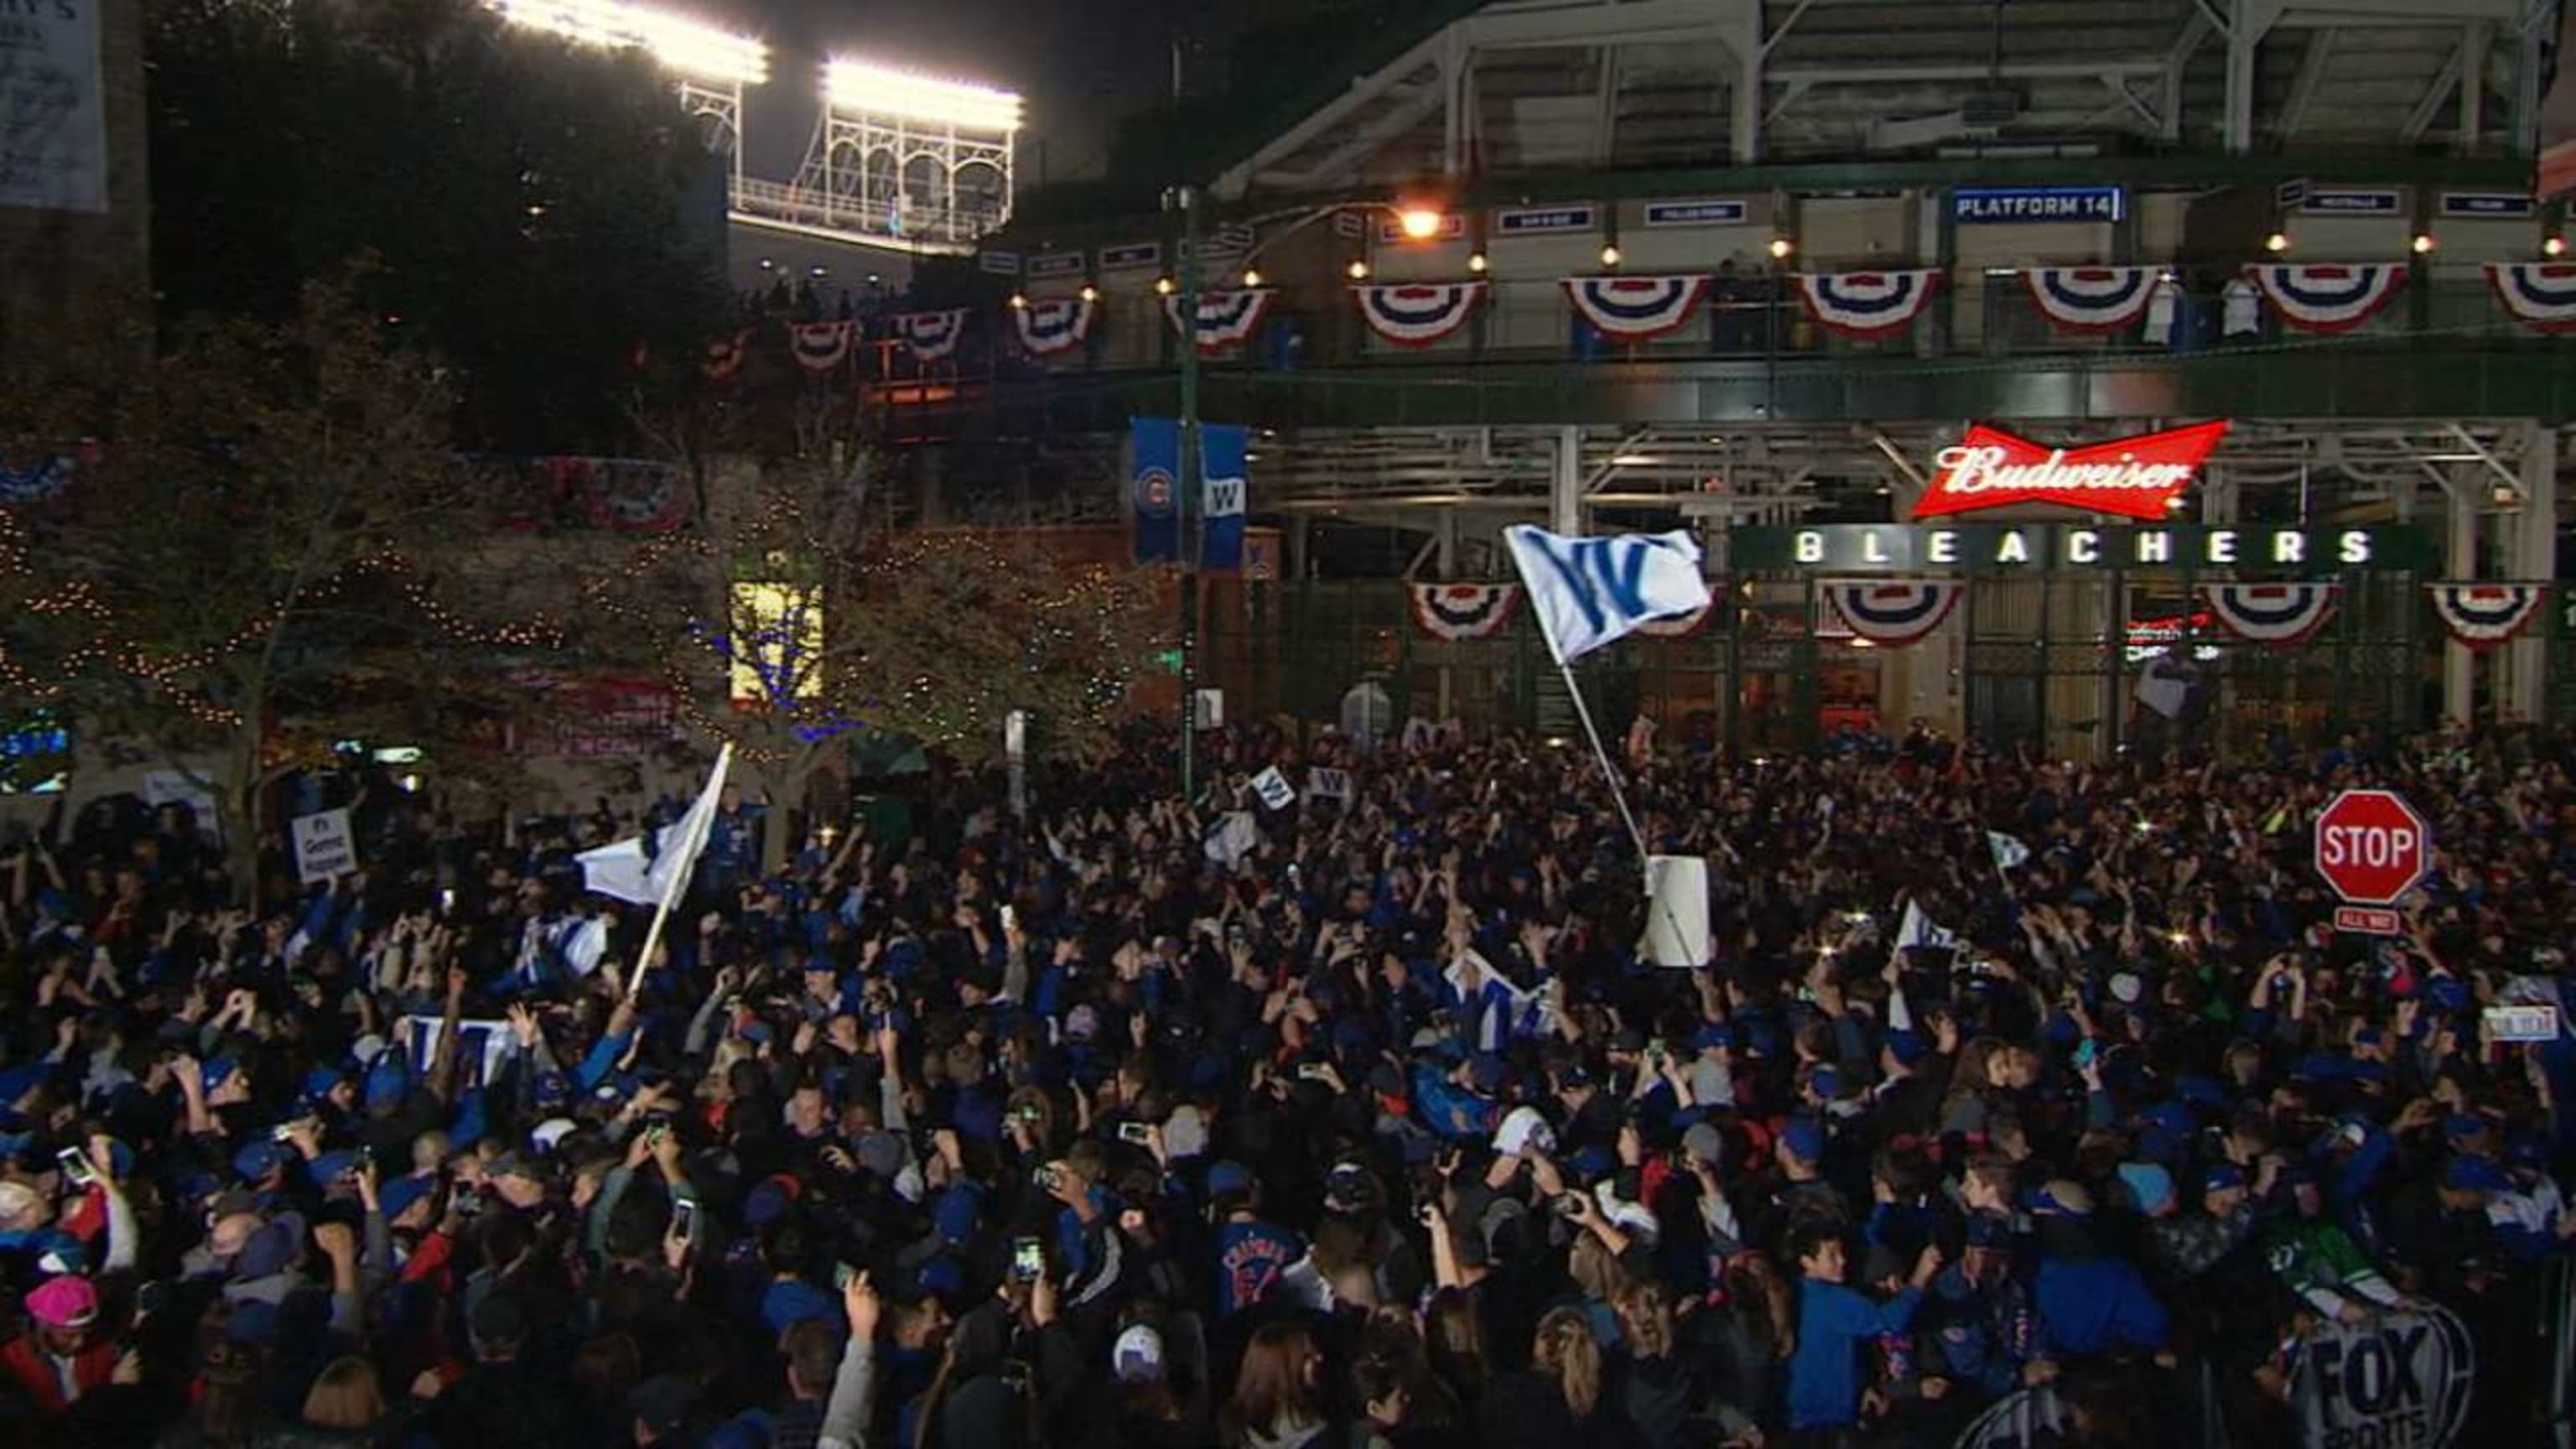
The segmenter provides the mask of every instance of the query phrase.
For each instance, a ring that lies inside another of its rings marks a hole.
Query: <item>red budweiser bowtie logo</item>
[[[2075,449],[2054,449],[1982,424],[1971,428],[1963,441],[1937,455],[1938,473],[1914,511],[1917,519],[2033,502],[2160,521],[2229,428],[2221,420]]]

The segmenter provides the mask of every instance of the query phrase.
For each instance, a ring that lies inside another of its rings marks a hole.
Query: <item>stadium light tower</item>
[[[964,82],[934,78],[861,61],[835,59],[826,65],[824,111],[794,188],[801,202],[822,207],[831,226],[943,249],[960,249],[1008,222],[1013,208],[1015,138],[1024,121],[1022,98],[1011,92]]]
[[[508,21],[584,43],[614,49],[641,49],[672,74],[684,110],[712,125],[714,142],[728,154],[734,191],[740,192],[743,179],[743,93],[768,80],[768,49],[762,42],[671,12],[622,0],[483,0],[487,7]]]

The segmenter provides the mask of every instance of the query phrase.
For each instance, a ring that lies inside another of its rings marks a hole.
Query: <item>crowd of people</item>
[[[800,821],[729,792],[662,949],[640,962],[647,910],[587,891],[577,852],[674,816],[685,800],[485,828],[377,780],[354,782],[358,870],[307,890],[275,849],[254,893],[186,808],[110,798],[0,846],[0,1441],[13,1444],[866,1446],[877,1449],[1940,1445],[2009,1394],[2047,1393],[2069,1444],[2191,1443],[2216,1418],[2241,1442],[2289,1442],[2300,1345],[2313,1326],[2444,1306],[2478,1342],[2477,1442],[2534,1443],[2541,1301],[2576,1228],[2564,1199],[2576,1044],[2491,1041],[2483,1007],[2565,1000],[2576,846],[2576,738],[2527,729],[2341,743],[2252,762],[2055,763],[1954,745],[1929,733],[1814,757],[1640,761],[1626,783],[1653,851],[1707,857],[1714,962],[1694,971],[1643,961],[1638,853],[1589,755],[1508,739],[1361,750],[1251,728],[1210,735],[1222,782],[1195,810],[1173,797],[1170,742],[1139,734],[1106,761],[1039,769],[1020,816],[999,775],[940,765],[910,786],[908,824]],[[2308,827],[2333,790],[2363,781],[2398,786],[2436,826],[2439,857],[2393,938],[2334,933]],[[1350,790],[1269,808],[1247,782],[1274,764],[1292,784],[1347,770]]]

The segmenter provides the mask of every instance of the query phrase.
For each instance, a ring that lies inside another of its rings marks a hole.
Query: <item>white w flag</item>
[[[1711,605],[1711,596],[1701,572],[1701,549],[1689,532],[1599,538],[1566,538],[1532,526],[1518,525],[1505,529],[1506,540],[1554,657],[1562,666],[1655,620],[1688,614]]]
[[[2029,859],[2030,852],[2027,846],[2011,835],[1999,832],[1988,831],[1987,838],[1991,855],[1999,872],[2020,866]]]
[[[1297,801],[1297,792],[1276,766],[1269,766],[1253,779],[1252,785],[1265,806],[1273,810],[1285,810]]]
[[[730,745],[723,749],[701,794],[681,820],[654,833],[652,850],[640,836],[578,854],[587,890],[643,905],[659,905],[682,894],[707,839],[719,807],[731,756]]]
[[[1955,949],[1961,943],[1956,935],[1932,921],[1916,902],[1908,898],[1894,945],[1899,950],[1916,948],[1929,949]]]
[[[1346,803],[1353,797],[1349,773],[1342,770],[1318,767],[1309,769],[1305,793],[1308,798],[1337,800]]]

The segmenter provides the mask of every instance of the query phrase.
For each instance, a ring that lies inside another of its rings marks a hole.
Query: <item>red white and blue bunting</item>
[[[1688,323],[1709,286],[1709,278],[1701,275],[1640,275],[1566,278],[1563,285],[1575,310],[1606,338],[1614,342],[1639,343],[1669,334]]]
[[[1421,632],[1433,638],[1448,641],[1484,639],[1497,634],[1512,615],[1521,591],[1517,584],[1419,583],[1409,586],[1412,615]]]
[[[1196,341],[1202,355],[1218,354],[1245,342],[1257,333],[1276,294],[1266,287],[1202,292],[1197,298]],[[1183,330],[1179,297],[1164,298],[1165,312],[1176,334]]]
[[[2331,618],[2339,604],[2340,586],[2332,583],[2300,583],[2202,584],[2201,591],[2217,621],[2236,637],[2252,642],[2278,646],[2296,644],[2311,635]]]
[[[791,345],[797,362],[809,372],[828,372],[842,365],[850,355],[855,325],[846,321],[792,324],[791,329]]]
[[[747,355],[750,333],[738,332],[730,337],[709,342],[701,365],[704,376],[713,381],[728,381],[739,373]]]
[[[1857,637],[1882,646],[1897,647],[1915,643],[1940,627],[1965,593],[1962,581],[1908,581],[1854,580],[1827,582],[1822,586],[1832,607]]]
[[[1095,303],[1087,298],[1075,297],[1047,300],[1029,300],[1014,310],[1016,332],[1024,350],[1036,358],[1053,356],[1080,346],[1087,338],[1095,313]]]
[[[2339,333],[2359,326],[2383,309],[2408,280],[2408,267],[2402,262],[2338,264],[2249,264],[2244,272],[2255,281],[2285,325],[2306,333]]]
[[[2076,333],[2104,334],[2123,329],[2143,318],[2155,293],[2161,270],[2145,266],[2078,266],[2027,268],[2022,274],[2036,306],[2058,330]]]
[[[1846,337],[1867,339],[1892,336],[1908,328],[1928,304],[1943,275],[1934,268],[1828,274],[1800,274],[1795,277],[1805,309],[1823,328]]]
[[[916,360],[925,362],[941,360],[954,355],[962,342],[966,313],[965,308],[938,311],[900,314],[888,318],[888,324],[892,335],[904,342]]]
[[[1664,639],[1676,639],[1689,637],[1701,631],[1715,614],[1715,606],[1713,602],[1684,614],[1642,621],[1633,632],[1640,636]]]
[[[42,501],[58,496],[68,487],[76,469],[75,458],[66,455],[36,458],[23,468],[14,468],[4,459],[0,459],[0,505],[18,505]]]
[[[2508,313],[2526,326],[2544,332],[2576,332],[2576,264],[2547,262],[2537,263],[2488,262],[2486,271],[2497,297]]]
[[[1464,325],[1487,295],[1487,282],[1481,281],[1441,283],[1401,283],[1355,286],[1351,292],[1365,322],[1377,336],[1397,346],[1424,347],[1447,337]]]
[[[2425,585],[2435,611],[2454,639],[2474,650],[2483,650],[2505,643],[2521,632],[2539,613],[2548,596],[2549,585],[2537,583],[2495,583],[2439,582]]]

